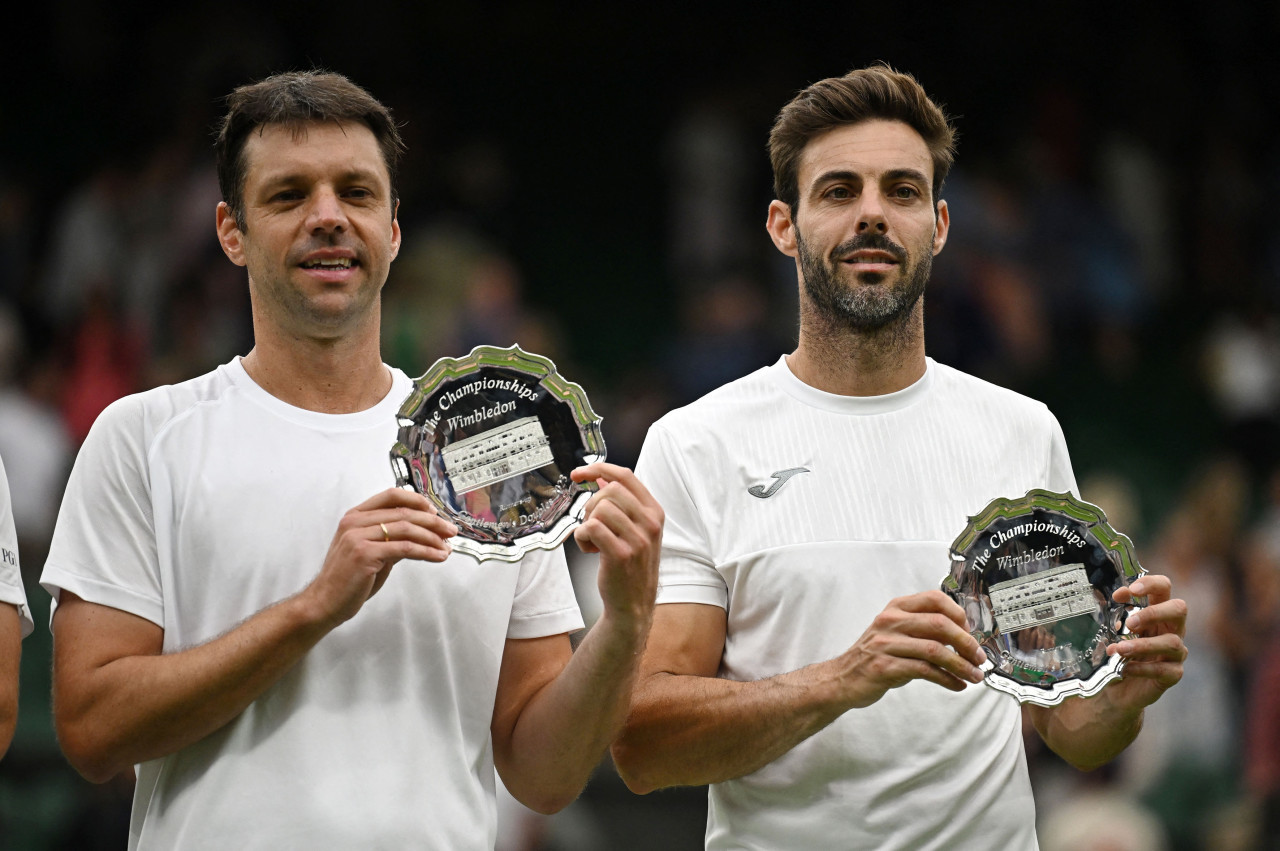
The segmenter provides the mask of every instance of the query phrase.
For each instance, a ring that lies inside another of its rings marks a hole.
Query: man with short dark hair
[[[494,766],[516,798],[539,811],[552,812],[575,798],[622,722],[652,613],[662,511],[629,471],[600,462],[572,472],[600,484],[575,535],[582,548],[599,552],[603,614],[574,654],[566,634],[582,626],[561,552],[539,551],[514,564],[452,555],[449,540],[457,531],[424,496],[388,486],[397,411],[413,383],[379,356],[380,292],[401,243],[393,169],[402,144],[388,110],[341,75],[311,72],[279,75],[235,91],[217,145],[224,201],[216,209],[217,236],[227,257],[247,270],[255,341],[251,352],[198,379],[125,398],[100,415],[76,461],[41,582],[55,597],[55,721],[63,750],[82,775],[99,782],[138,765],[130,849],[493,848],[495,833]]]
[[[990,499],[1038,489],[1076,491],[1061,429],[1044,405],[933,362],[924,351],[922,294],[949,231],[949,210],[939,194],[952,158],[953,132],[946,117],[911,76],[878,65],[811,85],[781,111],[770,138],[777,198],[769,206],[767,229],[776,247],[796,261],[800,287],[800,337],[796,352],[659,420],[650,431],[636,469],[666,510],[657,612],[627,727],[612,753],[630,788],[643,792],[670,785],[711,784],[708,849],[1034,849],[1037,842],[1017,701],[978,684],[984,658],[959,606],[937,589],[949,567],[948,544]],[[1181,677],[1186,610],[1163,576],[1146,576],[1130,586],[1151,604],[1128,621],[1138,637],[1108,649],[1126,655],[1125,675],[1094,697],[1031,710],[1036,728],[1054,750],[1080,768],[1103,764],[1127,745],[1140,729],[1144,708]]]

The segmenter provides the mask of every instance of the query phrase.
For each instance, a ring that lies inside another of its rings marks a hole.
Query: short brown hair
[[[389,109],[366,91],[341,74],[319,70],[279,73],[254,83],[238,87],[227,98],[228,110],[220,125],[215,143],[217,175],[222,196],[239,226],[243,227],[243,190],[248,168],[243,153],[248,136],[256,129],[275,124],[301,128],[305,123],[318,121],[357,122],[365,124],[375,136],[390,177],[392,210],[399,199],[395,188],[398,163],[404,144]]]
[[[895,70],[886,64],[881,63],[812,84],[795,96],[779,113],[770,133],[768,146],[774,175],[774,191],[777,199],[788,205],[795,218],[799,199],[799,163],[804,148],[814,138],[836,127],[877,119],[902,121],[918,132],[925,141],[933,163],[932,193],[935,205],[954,159],[956,131],[942,108],[931,100],[913,76]]]

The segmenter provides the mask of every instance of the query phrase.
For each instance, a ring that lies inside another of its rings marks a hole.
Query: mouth
[[[891,253],[884,251],[863,249],[854,252],[840,259],[841,263],[851,266],[860,266],[881,268],[899,265],[901,261]]]
[[[358,267],[359,263],[355,258],[349,257],[334,257],[332,258],[312,258],[305,260],[299,264],[303,269],[316,270],[345,270]]]

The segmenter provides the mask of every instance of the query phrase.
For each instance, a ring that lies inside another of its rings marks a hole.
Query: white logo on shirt
[[[775,480],[766,491],[764,486],[759,484],[748,488],[748,494],[763,499],[769,498],[779,491],[792,477],[798,474],[810,472],[809,468],[795,467],[774,472],[771,477]]]

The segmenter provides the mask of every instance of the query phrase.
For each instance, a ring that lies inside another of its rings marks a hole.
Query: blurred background
[[[861,4],[330,3],[141,4],[54,0],[7,10],[0,128],[0,440],[37,630],[24,644],[18,735],[0,766],[0,848],[123,849],[131,779],[93,787],[65,766],[50,727],[48,599],[37,583],[66,473],[94,416],[119,395],[201,374],[251,347],[245,280],[214,242],[212,128],[229,89],[275,71],[320,66],[346,73],[394,109],[410,147],[400,187],[404,244],[385,291],[385,359],[412,374],[482,342],[543,352],[592,394],[613,460],[631,465],[652,420],[795,346],[795,267],[773,249],[762,227],[771,191],[765,137],[777,109],[807,83],[882,59],[913,74],[958,119],[960,155],[946,188],[953,228],[925,300],[931,357],[1045,401],[1062,421],[1084,497],[1099,504],[1135,541],[1146,568],[1170,574],[1191,609],[1185,682],[1151,709],[1139,741],[1114,765],[1084,776],[1027,739],[1045,849],[1280,849],[1280,218],[1267,212],[1280,184],[1275,96],[1280,82],[1280,4],[1227,0],[1214,4],[913,4],[915,12],[887,14]],[[502,849],[701,849],[706,794],[700,788],[630,796],[606,762],[580,801],[549,821],[504,803]],[[589,615],[591,564],[574,560]]]

